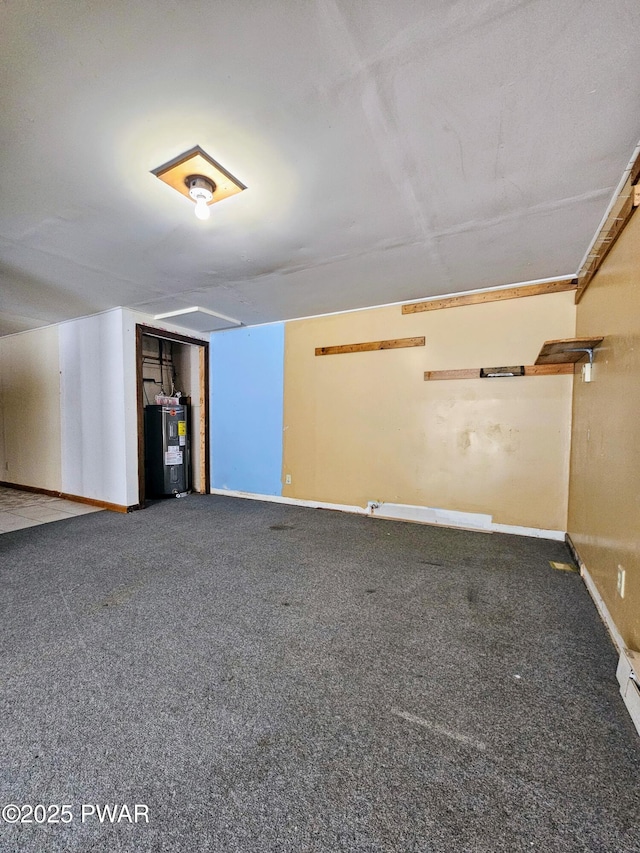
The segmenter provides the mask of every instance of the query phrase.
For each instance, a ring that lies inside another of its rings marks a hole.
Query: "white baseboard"
[[[532,528],[520,526],[491,523],[491,530],[494,532],[507,533],[507,534],[546,539],[558,541],[564,541],[565,535],[564,531],[550,529]]]
[[[616,673],[620,687],[620,692],[626,707],[639,734],[640,734],[640,654],[623,648]]]
[[[612,617],[589,572],[583,562],[579,559],[578,561],[581,575],[588,590],[592,598],[600,616],[606,627],[618,654],[621,654],[625,647],[623,639]]]
[[[619,660],[616,675],[620,688],[620,692],[626,707],[639,734],[640,734],[640,653],[631,651],[626,648],[624,641],[597,587],[586,566],[580,557],[570,536],[567,534],[567,543],[580,569],[580,574],[602,620],[619,655]]]
[[[375,517],[460,528],[482,532],[496,532],[564,541],[565,535],[564,531],[542,529],[494,523],[491,515],[485,514],[456,511],[430,507],[394,504],[383,502],[369,501],[368,506],[371,515]]]
[[[463,512],[438,508],[396,504],[370,500],[366,506],[336,504],[327,502],[260,494],[211,487],[210,493],[248,499],[361,514],[380,519],[408,521],[418,523],[458,528],[482,532],[496,532],[563,541],[565,537],[565,531],[551,530],[493,523],[491,515]]]
[[[320,501],[305,500],[281,496],[250,493],[234,490],[215,488],[211,488],[209,493],[214,494],[241,498],[253,500],[264,501],[313,508],[317,508],[362,514],[368,514],[368,509],[364,507],[329,503]]]
[[[423,506],[406,505],[374,501],[369,501],[367,507],[368,512],[374,517],[390,520],[400,520],[426,524],[439,525],[485,531],[490,530],[491,516],[482,514],[453,511]]]

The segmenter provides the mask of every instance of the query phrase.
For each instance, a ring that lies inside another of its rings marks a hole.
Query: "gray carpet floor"
[[[160,502],[127,516],[104,512],[0,535],[2,684],[0,804],[69,804],[62,823],[12,823],[13,810],[0,823],[1,851],[101,851],[259,853],[263,851],[417,853],[640,850],[640,741],[621,701],[615,676],[616,655],[579,575],[552,570],[548,560],[569,561],[564,543],[375,520],[346,514],[212,496]],[[121,808],[113,824],[89,810],[107,804],[146,805],[150,822],[130,823]]]

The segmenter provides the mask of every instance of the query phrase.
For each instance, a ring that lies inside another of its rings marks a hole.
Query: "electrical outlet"
[[[291,474],[286,474],[285,479],[285,484],[287,485],[291,485],[292,483],[292,479]]]
[[[617,591],[621,598],[624,598],[625,594],[625,582],[626,572],[624,568],[620,565],[618,565],[617,586]]]

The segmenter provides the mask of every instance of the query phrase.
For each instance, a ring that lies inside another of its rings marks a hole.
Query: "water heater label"
[[[172,448],[165,452],[165,466],[179,465],[183,465],[183,452],[176,448]]]
[[[181,435],[177,438],[179,438],[179,445],[181,446],[185,446],[186,444],[186,436],[182,435]]]
[[[179,422],[178,420],[178,435],[181,436],[186,436],[186,421],[184,421],[180,420]]]

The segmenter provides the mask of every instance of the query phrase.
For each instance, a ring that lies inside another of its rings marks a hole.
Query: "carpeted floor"
[[[551,569],[548,560],[570,560],[563,543],[383,521],[345,514],[212,496],[190,496],[126,516],[104,512],[0,535],[2,679],[0,804],[69,804],[67,811],[37,809],[31,817],[61,822],[8,824],[31,813],[6,809],[0,831],[0,851],[245,853],[367,851],[378,853],[640,851],[640,742],[617,690],[615,653],[579,576]],[[101,823],[94,807],[109,804],[140,806],[137,824],[120,808]]]

